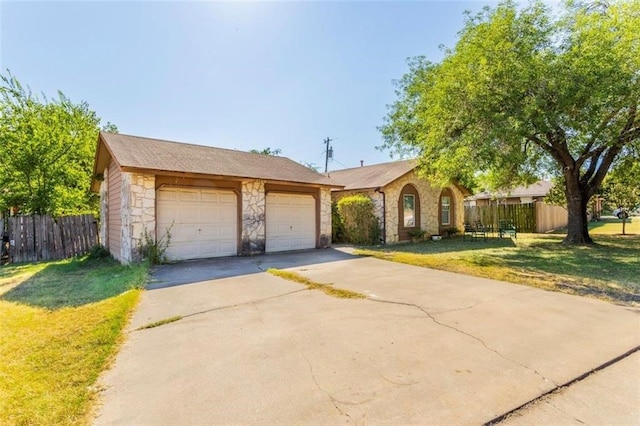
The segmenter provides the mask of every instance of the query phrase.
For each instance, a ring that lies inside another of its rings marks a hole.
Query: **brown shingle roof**
[[[102,173],[108,161],[105,150],[99,145],[104,144],[119,166],[125,170],[148,170],[156,172],[179,172],[245,178],[251,178],[287,182],[333,186],[341,186],[331,179],[285,157],[271,156],[226,149],[126,135],[100,132],[99,143],[94,173]]]
[[[332,180],[342,185],[345,185],[344,190],[356,190],[383,187],[414,169],[417,165],[415,160],[404,160],[393,162],[383,163],[369,166],[359,167],[334,171],[329,173]]]

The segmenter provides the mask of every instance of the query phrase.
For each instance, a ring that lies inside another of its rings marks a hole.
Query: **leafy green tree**
[[[409,152],[418,155],[426,176],[441,184],[455,177],[465,184],[481,175],[497,190],[535,181],[544,174],[563,179],[569,222],[565,243],[572,244],[592,243],[587,226],[587,205],[591,197],[598,192],[609,169],[615,161],[620,161],[640,144],[640,116],[638,110],[640,99],[640,1],[625,1],[588,7],[568,1],[561,16],[553,15],[541,1],[520,10],[513,2],[507,1],[467,18],[455,48],[447,50],[441,63],[431,63],[422,58],[414,58],[409,63],[409,70],[397,84],[397,101],[391,106],[381,130],[384,140],[383,148],[402,154]]]
[[[43,95],[41,100],[9,73],[7,76],[1,75],[0,98],[0,189],[0,212],[14,207],[24,214],[50,214],[55,216],[80,213],[97,212],[98,197],[89,190],[100,120],[85,102],[74,104],[60,92],[56,100],[49,100]],[[107,124],[107,129],[115,130],[115,126]]]
[[[268,147],[262,150],[253,149],[249,152],[253,153],[265,155],[277,156],[281,154],[282,150],[278,148],[274,149],[272,149]]]

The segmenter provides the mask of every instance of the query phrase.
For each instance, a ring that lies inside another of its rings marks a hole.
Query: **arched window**
[[[410,240],[411,236],[410,232],[414,231],[420,228],[420,200],[418,190],[412,184],[408,184],[403,187],[398,200],[398,237],[400,241]]]

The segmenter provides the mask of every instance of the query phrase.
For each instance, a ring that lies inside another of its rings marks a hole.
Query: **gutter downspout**
[[[382,194],[382,208],[383,206],[382,214],[383,212],[382,219],[382,245],[386,244],[386,196],[385,192],[381,191],[380,187],[375,188],[375,192]]]

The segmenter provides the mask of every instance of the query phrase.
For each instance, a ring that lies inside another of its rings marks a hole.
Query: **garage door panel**
[[[209,239],[233,240],[235,244],[235,230],[228,227],[212,226],[205,226],[199,229],[200,236]]]
[[[304,194],[276,194],[267,194],[266,205],[266,251],[270,252],[314,248],[316,244],[316,204],[313,196]]]
[[[156,197],[157,201],[176,201],[178,196],[178,194],[174,192],[170,191],[158,191]]]
[[[194,203],[199,201],[198,193],[195,191],[185,190],[181,190],[180,192],[179,201],[183,203],[188,202],[194,202]]]
[[[190,259],[233,255],[237,255],[237,195],[231,191],[177,188],[164,188],[157,192],[157,206],[158,230],[162,230],[174,223],[171,229],[172,241],[167,250],[167,256],[173,260]]]
[[[218,203],[219,201],[219,194],[215,192],[207,191],[203,190],[200,195],[201,195],[201,201],[203,202],[207,202]]]
[[[236,203],[236,195],[232,193],[230,194],[220,194],[219,197],[219,202],[221,203],[234,204]]]
[[[170,242],[173,244],[181,243],[193,241],[198,238],[198,226],[190,226],[183,224],[179,226],[179,232],[174,231],[176,227],[174,223],[174,227],[172,227],[170,232],[172,241]]]

